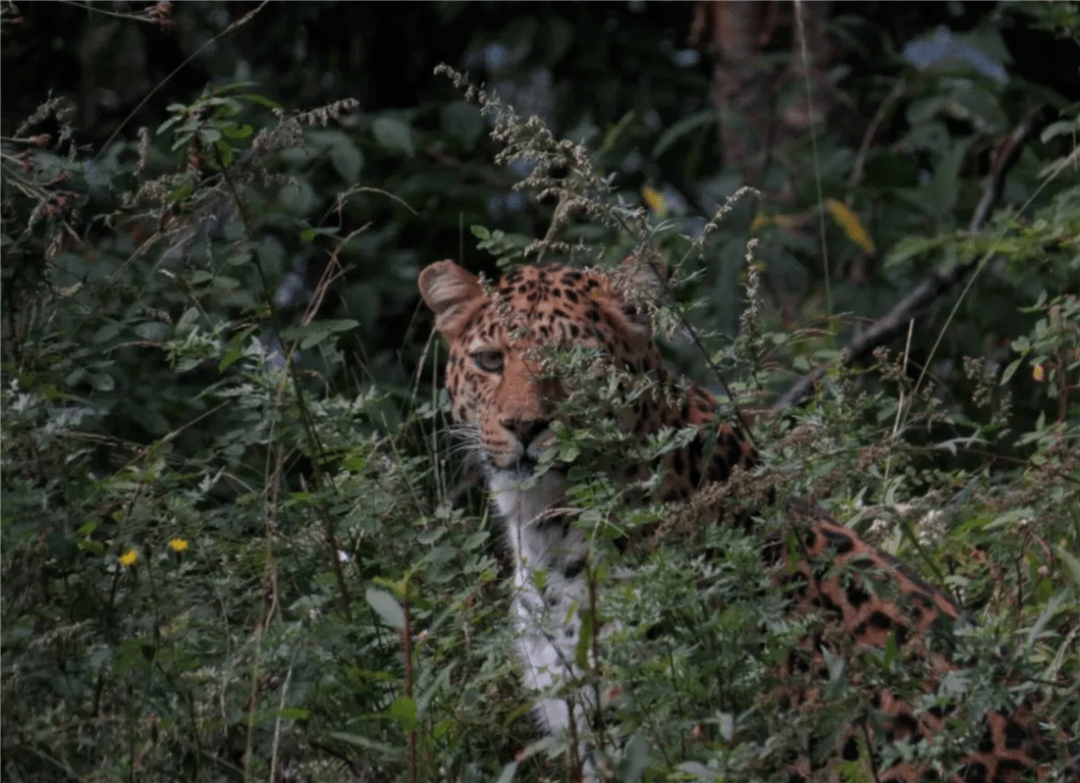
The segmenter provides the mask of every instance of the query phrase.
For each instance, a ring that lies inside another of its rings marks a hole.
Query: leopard
[[[569,380],[552,367],[544,351],[575,349],[599,352],[614,370],[645,379],[648,390],[612,413],[622,431],[640,439],[668,430],[695,429],[694,438],[638,471],[660,470],[654,498],[677,507],[755,467],[758,453],[739,422],[722,420],[715,395],[667,367],[656,343],[648,304],[664,293],[666,273],[662,262],[634,255],[610,270],[545,263],[513,267],[493,284],[450,260],[431,263],[417,277],[420,292],[448,346],[444,381],[454,427],[481,469],[495,515],[501,523],[513,566],[510,616],[522,684],[534,698],[532,712],[541,732],[567,737],[579,780],[599,780],[604,776],[585,738],[591,721],[619,694],[585,687],[560,689],[560,684],[581,682],[582,672],[575,657],[589,595],[590,539],[566,512],[568,476],[556,468],[537,470],[556,444],[559,416]],[[935,637],[966,617],[952,597],[809,502],[793,500],[787,511],[800,530],[795,542],[763,536],[762,560],[776,572],[793,614],[825,616],[829,631],[804,640],[779,667],[795,684],[778,706],[795,710],[818,699],[825,639],[843,636],[853,647],[882,650],[891,645],[925,660],[932,673],[927,688],[958,667]],[[1052,779],[1055,771],[1050,740],[1023,704],[1010,711],[988,711],[978,742],[963,750],[956,770],[943,770],[917,758],[891,757],[887,767],[875,760],[875,780],[902,783],[930,780],[981,783]],[[876,721],[837,735],[831,756],[857,759],[859,737],[930,742],[945,728],[946,708],[917,709],[911,701],[883,688],[871,698]],[[841,779],[837,768],[808,753],[789,763],[788,783]],[[753,516],[716,511],[716,521],[749,525]],[[1080,781],[1080,767],[1073,758],[1067,779]]]

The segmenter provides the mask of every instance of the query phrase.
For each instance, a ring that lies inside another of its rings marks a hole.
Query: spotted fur
[[[587,590],[583,573],[589,553],[586,538],[560,511],[567,480],[553,470],[528,485],[540,455],[555,442],[550,426],[556,403],[566,395],[565,380],[543,366],[539,348],[598,347],[618,367],[646,380],[650,389],[617,415],[623,431],[646,436],[666,428],[700,427],[699,435],[684,448],[665,454],[661,500],[686,500],[703,487],[726,481],[734,469],[751,467],[755,452],[735,427],[716,421],[717,405],[711,394],[667,371],[653,342],[649,321],[628,291],[655,291],[661,280],[648,265],[630,259],[615,273],[572,269],[558,264],[516,268],[491,287],[449,260],[432,264],[420,273],[419,288],[449,346],[446,376],[453,418],[478,457],[513,554],[515,589],[512,610],[525,686],[541,694],[534,714],[546,730],[580,736],[598,706],[590,689],[578,689],[569,700],[550,696],[558,683],[579,676],[574,657]],[[794,686],[779,697],[785,710],[815,701],[824,665],[821,649],[826,638],[841,633],[852,645],[883,649],[892,637],[905,654],[920,657],[940,676],[955,668],[941,644],[929,644],[934,629],[946,631],[961,614],[954,602],[895,559],[865,543],[854,532],[806,504],[793,504],[789,515],[798,522],[797,553],[774,541],[763,546],[763,557],[778,568],[796,613],[823,615],[829,627],[792,652],[781,669]],[[941,779],[969,783],[1003,783],[1048,777],[1042,737],[1021,708],[1012,714],[990,714],[981,740],[964,754],[959,769],[941,775],[923,764],[902,761],[880,771],[878,780],[899,783]],[[945,717],[941,711],[918,710],[885,689],[874,697],[878,731],[887,739],[928,740],[941,730]],[[820,780],[808,757],[794,761],[790,781]],[[852,758],[855,730],[837,739],[836,756]],[[598,774],[585,763],[586,778]]]

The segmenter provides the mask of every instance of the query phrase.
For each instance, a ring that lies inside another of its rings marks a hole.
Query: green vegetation
[[[447,30],[433,54],[477,72],[492,41],[504,51],[482,99],[425,63],[422,86],[388,102],[370,73],[358,78],[365,96],[317,86],[346,82],[349,68],[318,49],[317,27],[363,29],[373,4],[271,6],[219,23],[222,7],[202,3],[132,12],[66,4],[49,19],[24,4],[25,33],[4,5],[5,56],[18,47],[27,82],[56,56],[49,35],[81,41],[86,74],[120,47],[149,61],[169,23],[191,62],[172,80],[152,84],[130,63],[101,68],[100,80],[137,119],[88,117],[98,95],[86,83],[2,124],[2,433],[0,771],[6,781],[566,780],[564,744],[533,733],[510,651],[505,563],[495,527],[446,426],[440,346],[417,308],[415,275],[427,262],[450,256],[477,270],[541,259],[609,265],[635,249],[658,248],[673,267],[672,301],[654,316],[671,361],[700,382],[725,389],[753,419],[763,471],[731,491],[735,503],[768,482],[822,506],[956,596],[975,620],[955,641],[960,671],[937,686],[959,705],[950,737],[970,739],[981,713],[1040,692],[1039,715],[1080,737],[1080,198],[1080,109],[1058,83],[992,79],[958,60],[916,69],[879,22],[837,15],[829,25],[849,59],[826,74],[835,99],[827,119],[775,149],[753,195],[728,200],[744,180],[737,160],[721,168],[706,68],[677,65],[686,29],[658,32],[657,10],[598,10],[434,4],[402,12],[402,30]],[[618,553],[613,537],[672,515],[671,509],[626,507],[622,490],[591,468],[621,437],[597,425],[559,435],[578,501],[606,564],[595,571],[602,616],[624,623],[606,644],[597,683],[629,684],[607,743],[616,780],[774,780],[806,731],[822,737],[884,681],[914,693],[925,676],[891,653],[854,652],[833,663],[821,704],[793,715],[768,702],[775,664],[813,621],[787,618],[757,559],[760,533],[676,524],[644,551]],[[1080,42],[1075,3],[983,8],[963,38],[1011,67],[1004,38],[1020,22],[1056,45]],[[840,350],[918,285],[961,264],[971,270],[884,345],[839,368]],[[992,213],[968,230],[1012,132],[1025,126]],[[808,402],[773,415],[763,410],[805,373],[830,365]],[[784,529],[784,514],[765,507],[759,530]],[[603,388],[585,389],[577,406],[610,401]],[[947,765],[957,748],[946,742],[928,751]],[[864,758],[846,770],[852,780],[869,779]],[[624,560],[639,565],[634,578],[614,578]],[[777,94],[805,95],[804,81]]]

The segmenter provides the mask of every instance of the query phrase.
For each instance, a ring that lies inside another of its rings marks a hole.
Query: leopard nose
[[[533,440],[549,426],[549,421],[542,419],[503,419],[500,423],[505,428],[516,435],[520,442],[523,448],[527,448]]]

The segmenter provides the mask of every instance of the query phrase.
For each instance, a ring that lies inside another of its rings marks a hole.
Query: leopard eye
[[[482,370],[493,373],[502,371],[504,363],[504,358],[502,352],[495,350],[486,350],[473,353],[472,356],[476,364]]]

